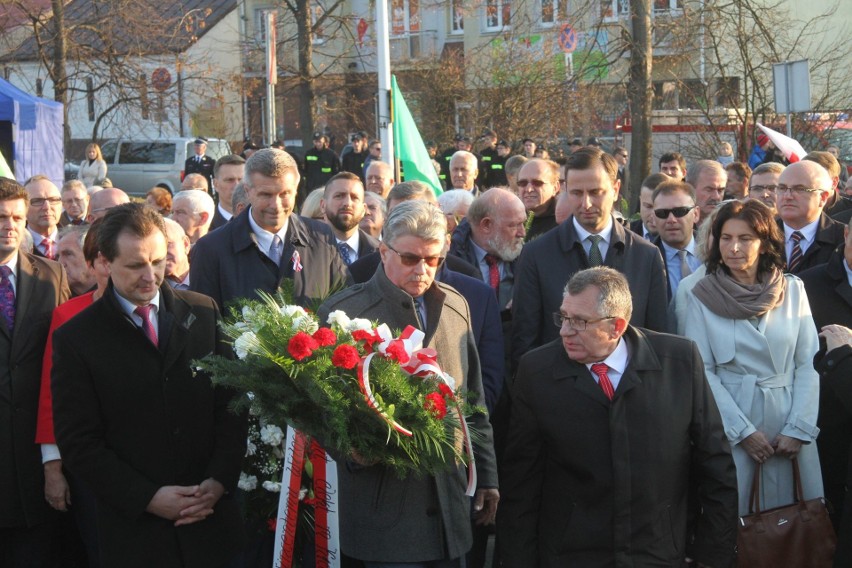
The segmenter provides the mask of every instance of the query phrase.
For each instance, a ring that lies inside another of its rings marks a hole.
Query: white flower
[[[263,489],[267,490],[267,491],[276,493],[280,492],[281,488],[281,484],[277,482],[271,481],[264,481],[262,485]]]
[[[268,424],[262,427],[260,433],[261,441],[266,444],[273,446],[280,446],[283,442],[284,438],[284,434],[281,428],[275,425]]]
[[[352,332],[359,330],[368,332],[373,330],[373,325],[369,320],[361,318],[356,318],[351,320],[347,327],[347,331]]]
[[[286,317],[302,317],[307,316],[307,313],[302,307],[294,305],[286,305],[279,307],[280,314]]]
[[[327,324],[332,325],[344,330],[348,330],[351,321],[344,311],[340,310],[336,310],[329,314],[327,320]]]
[[[241,359],[245,359],[249,353],[250,353],[257,342],[257,338],[254,332],[249,331],[241,334],[234,342],[234,349],[238,358]]]
[[[246,457],[255,455],[256,451],[257,451],[257,447],[251,440],[247,441],[247,444]]]
[[[255,315],[254,311],[250,306],[246,305],[242,307],[242,316],[246,321],[250,321]]]
[[[257,488],[257,477],[252,475],[248,475],[241,471],[240,476],[238,483],[238,488],[244,491],[251,491]]]

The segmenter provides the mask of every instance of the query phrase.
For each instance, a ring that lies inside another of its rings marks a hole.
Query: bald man
[[[835,248],[844,242],[844,225],[829,218],[823,211],[832,190],[832,180],[827,170],[815,162],[809,161],[800,161],[787,166],[780,176],[775,193],[779,227],[784,233],[788,272],[796,274],[804,270],[827,262]]]
[[[104,188],[92,195],[90,200],[89,209],[89,213],[86,220],[90,223],[105,216],[107,211],[113,207],[130,202],[129,196],[123,191],[117,188]]]

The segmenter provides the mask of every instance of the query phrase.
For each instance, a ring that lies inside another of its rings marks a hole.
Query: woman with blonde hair
[[[87,188],[96,185],[100,185],[107,176],[107,165],[103,158],[99,145],[95,143],[91,143],[86,148],[86,158],[81,162],[78,174],[78,179],[85,184]]]

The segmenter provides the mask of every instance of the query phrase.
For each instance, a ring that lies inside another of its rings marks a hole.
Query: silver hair
[[[454,214],[459,205],[464,204],[470,206],[474,199],[472,192],[462,189],[454,189],[444,192],[437,197],[438,205],[445,214]]]
[[[299,179],[298,168],[296,163],[292,156],[285,151],[272,148],[268,148],[256,151],[250,156],[246,162],[244,173],[243,182],[250,186],[249,182],[251,174],[257,173],[266,177],[275,178],[283,177],[287,173],[292,172],[296,174],[297,179]]]
[[[619,317],[629,321],[631,317],[633,306],[629,286],[625,276],[621,273],[609,267],[600,266],[578,271],[565,286],[564,295],[577,296],[590,287],[598,288],[597,312],[599,317]]]
[[[59,230],[57,237],[57,241],[58,241],[70,235],[75,239],[81,250],[82,250],[86,235],[89,229],[89,225],[68,225]]]
[[[365,203],[372,199],[377,202],[382,212],[383,217],[386,217],[387,213],[387,201],[380,195],[374,192],[369,192],[369,191],[365,193]]]
[[[440,210],[432,204],[419,200],[409,200],[395,206],[391,211],[382,230],[383,242],[393,244],[398,238],[409,235],[419,238],[425,241],[445,243],[447,232],[447,225],[445,216]]]
[[[727,176],[727,173],[722,165],[717,160],[699,160],[688,166],[685,181],[694,187],[697,187],[697,179],[706,171],[713,171]]]
[[[242,181],[236,185],[232,194],[231,207],[232,205],[232,211],[236,211],[239,204],[246,206],[250,204],[246,192],[245,185]]]
[[[191,205],[193,213],[198,214],[204,212],[208,213],[211,220],[215,210],[215,204],[212,198],[207,193],[192,189],[194,190],[184,190],[175,194],[173,198],[173,210],[178,201],[186,201]]]
[[[437,203],[435,198],[433,189],[426,183],[416,180],[406,182],[402,182],[395,184],[388,194],[387,199],[388,203],[395,201],[405,201],[417,199],[428,201],[433,204]]]
[[[176,236],[180,235],[180,238],[184,238],[186,234],[182,226],[177,222],[165,216],[163,219],[165,225],[167,240],[175,240],[177,239],[172,239],[172,235]]]
[[[78,180],[69,180],[62,185],[61,192],[63,193],[73,189],[82,191],[88,194],[88,191],[86,186],[82,181]]]
[[[477,160],[476,156],[472,153],[468,151],[462,150],[457,150],[452,156],[450,161],[450,165],[452,168],[452,164],[458,160],[464,160],[472,163],[474,169],[477,167]]]
[[[497,217],[501,207],[505,205],[510,201],[521,201],[515,193],[503,187],[494,187],[482,193],[473,200],[468,211],[467,217],[471,225],[478,225],[479,222],[486,217]]]

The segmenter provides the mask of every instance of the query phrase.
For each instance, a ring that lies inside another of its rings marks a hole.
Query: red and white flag
[[[800,161],[807,153],[798,141],[779,132],[766,127],[758,122],[757,126],[766,134],[776,147],[780,150],[790,163]]]

